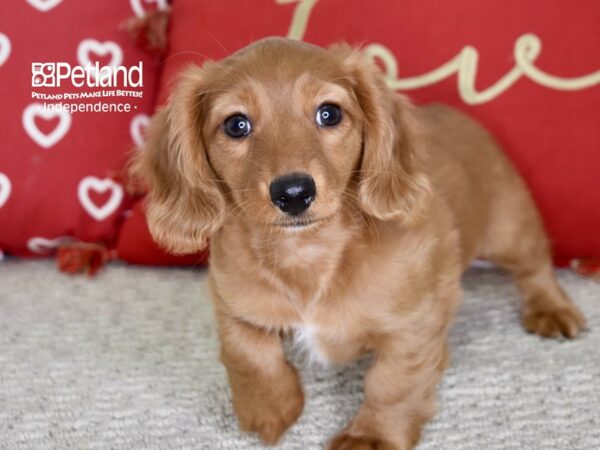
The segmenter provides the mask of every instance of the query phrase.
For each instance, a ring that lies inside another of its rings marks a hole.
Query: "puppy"
[[[412,449],[418,441],[422,426],[435,412],[435,390],[448,361],[447,332],[461,296],[460,275],[474,257],[483,257],[510,271],[523,295],[522,321],[527,330],[548,337],[575,337],[584,325],[584,318],[558,284],[553,274],[548,244],[538,212],[524,184],[488,133],[478,124],[455,110],[439,105],[417,108],[387,88],[376,66],[345,45],[327,49],[273,37],[256,43],[219,62],[188,69],[167,105],[152,120],[147,143],[134,166],[149,184],[148,224],[158,243],[175,253],[195,252],[211,242],[209,284],[215,307],[221,344],[221,359],[227,370],[236,414],[242,429],[258,433],[265,443],[274,444],[302,413],[303,394],[297,371],[284,357],[282,336],[300,332],[317,360],[339,363],[350,361],[370,351],[374,355],[364,381],[364,401],[351,423],[329,442],[329,449]]]

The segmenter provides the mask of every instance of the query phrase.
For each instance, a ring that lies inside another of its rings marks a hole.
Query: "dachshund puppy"
[[[584,326],[584,318],[555,280],[547,240],[540,217],[526,187],[489,134],[481,126],[459,112],[440,105],[417,108],[387,88],[377,67],[358,52],[342,45],[326,49],[286,39],[270,38],[256,43],[219,62],[186,70],[169,103],[154,116],[146,145],[133,166],[149,185],[147,220],[155,240],[174,253],[197,252],[211,242],[209,284],[217,315],[222,361],[227,369],[235,411],[242,429],[258,433],[264,442],[273,445],[296,420],[303,409],[303,393],[297,371],[285,358],[282,337],[291,334],[301,335],[315,358],[324,362],[344,363],[369,352],[374,355],[364,381],[364,401],[351,423],[329,442],[329,449],[412,449],[418,441],[423,424],[434,415],[436,387],[448,362],[447,332],[461,297],[460,275],[474,257],[485,257],[510,271],[523,295],[522,319],[526,330],[548,337],[575,337]]]

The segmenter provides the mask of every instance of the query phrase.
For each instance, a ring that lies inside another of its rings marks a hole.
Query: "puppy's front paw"
[[[378,438],[365,436],[352,436],[346,432],[342,432],[333,439],[328,446],[328,450],[397,450],[397,448],[383,441]]]
[[[535,333],[543,337],[551,337],[555,338],[563,336],[569,338],[574,338],[585,326],[585,320],[582,314],[576,306],[570,304],[561,307],[545,309],[538,309],[524,313],[523,321],[524,327],[530,332]]]
[[[274,403],[268,403],[263,400],[260,404],[256,404],[254,411],[250,408],[243,413],[238,412],[240,427],[243,431],[258,433],[261,439],[265,444],[272,445],[276,444],[285,432],[298,418],[302,411],[304,402],[302,396],[291,396],[283,401]]]
[[[233,392],[234,408],[239,421],[240,427],[243,431],[258,433],[261,439],[265,444],[272,445],[276,444],[285,432],[298,418],[303,410],[304,402],[304,397],[296,371],[290,368],[285,374],[276,379],[266,379],[256,378],[232,384]]]

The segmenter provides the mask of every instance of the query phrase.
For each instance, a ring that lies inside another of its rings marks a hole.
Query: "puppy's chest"
[[[332,317],[327,320],[318,322],[312,321],[303,321],[292,326],[292,341],[294,351],[307,359],[309,363],[316,363],[321,365],[348,362],[360,356],[367,348],[367,339],[365,333],[348,323],[344,323],[341,317]]]
[[[294,305],[298,314],[297,319],[288,324],[288,328],[292,333],[293,349],[307,358],[309,362],[324,365],[335,363],[349,362],[364,352],[367,345],[369,330],[365,324],[369,322],[370,315],[355,297],[342,297],[333,299],[317,291],[315,298],[302,298],[288,293],[287,300]]]
[[[331,359],[323,348],[321,343],[322,337],[319,337],[319,327],[309,324],[303,323],[293,326],[292,337],[293,348],[295,352],[307,357],[310,363],[317,363],[323,365],[328,365],[331,361]]]

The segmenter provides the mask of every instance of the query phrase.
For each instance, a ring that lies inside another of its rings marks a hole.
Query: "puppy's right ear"
[[[143,148],[139,150],[132,164],[133,175],[143,179],[148,189],[146,214],[150,231],[156,242],[171,252],[176,254],[193,253],[206,247],[208,238],[221,227],[225,214],[225,199],[218,186],[215,175],[210,166],[201,133],[203,116],[202,107],[202,70],[195,68],[185,73],[168,106],[158,111],[151,121]]]

